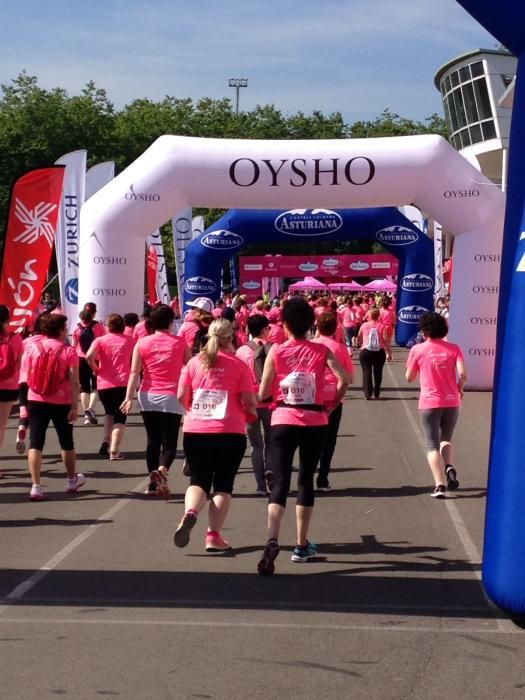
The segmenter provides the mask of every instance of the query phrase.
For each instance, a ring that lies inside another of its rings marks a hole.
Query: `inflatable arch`
[[[470,375],[469,387],[481,389],[492,387],[500,247],[504,202],[503,194],[440,137],[430,135],[373,139],[304,141],[233,140],[162,136],[122,173],[87,201],[81,212],[81,248],[79,302],[96,301],[101,316],[112,311],[123,312],[141,309],[143,300],[144,241],[146,235],[186,206],[262,208],[355,207],[397,206],[412,203],[442,223],[447,230],[460,235],[456,241],[454,295],[450,322],[452,339],[462,344],[469,359]]]
[[[518,58],[513,111],[510,137],[506,215],[502,249],[500,306],[492,416],[492,430],[483,563],[483,582],[489,595],[502,609],[525,615],[525,470],[523,466],[525,444],[522,418],[525,412],[525,364],[523,360],[523,329],[525,321],[525,181],[524,173],[525,149],[525,14],[520,4],[513,0],[458,0],[461,5]]]
[[[246,244],[264,241],[273,242],[277,241],[314,240],[332,241],[371,238],[380,242],[388,252],[396,256],[400,264],[398,280],[396,343],[403,346],[417,333],[420,315],[433,309],[434,271],[434,250],[432,241],[409,220],[395,208],[352,209],[260,210],[235,209],[228,212],[191,243],[186,250],[186,281],[184,287],[184,299],[186,303],[196,297],[204,295],[216,300],[220,291],[220,274],[225,263],[240,252]]]

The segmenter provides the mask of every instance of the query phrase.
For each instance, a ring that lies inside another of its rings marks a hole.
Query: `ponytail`
[[[205,347],[201,352],[199,356],[203,365],[207,370],[214,366],[220,349],[225,349],[229,347],[231,343],[233,334],[233,328],[231,323],[224,319],[220,318],[211,323],[208,330],[208,340]]]

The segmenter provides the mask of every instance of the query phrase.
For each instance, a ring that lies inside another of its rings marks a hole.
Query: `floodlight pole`
[[[248,79],[244,78],[229,78],[229,87],[234,87],[236,90],[236,99],[235,112],[237,116],[239,113],[239,94],[240,88],[248,86]]]

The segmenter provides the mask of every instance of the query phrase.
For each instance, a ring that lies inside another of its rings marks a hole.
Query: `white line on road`
[[[488,597],[482,585],[481,570],[477,568],[481,563],[481,556],[477,547],[472,539],[455,503],[450,499],[445,499],[444,504],[447,509],[450,518],[469,561],[472,565],[472,573],[479,582],[483,594],[491,610],[495,615],[499,631],[511,631],[516,628],[509,619],[501,619],[501,612]],[[406,414],[418,441],[426,458],[427,450],[425,440],[422,431],[410,409],[406,399],[401,392],[401,388],[394,375],[391,367],[387,365],[387,369],[391,379],[396,389]]]

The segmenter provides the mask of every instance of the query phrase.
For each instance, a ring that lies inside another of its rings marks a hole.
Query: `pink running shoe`
[[[86,483],[86,479],[84,475],[78,472],[73,479],[68,479],[67,482],[67,490],[66,488],[67,493],[72,493],[77,492],[79,488],[80,488]]]
[[[230,544],[226,540],[222,538],[220,534],[208,534],[205,539],[205,550],[208,552],[218,552],[230,550],[231,548]]]
[[[32,501],[43,501],[45,498],[43,487],[39,484],[33,484],[30,491],[29,498]]]
[[[171,494],[166,476],[164,472],[160,470],[153,470],[149,475],[151,482],[156,484],[156,494],[166,501],[170,499]]]

